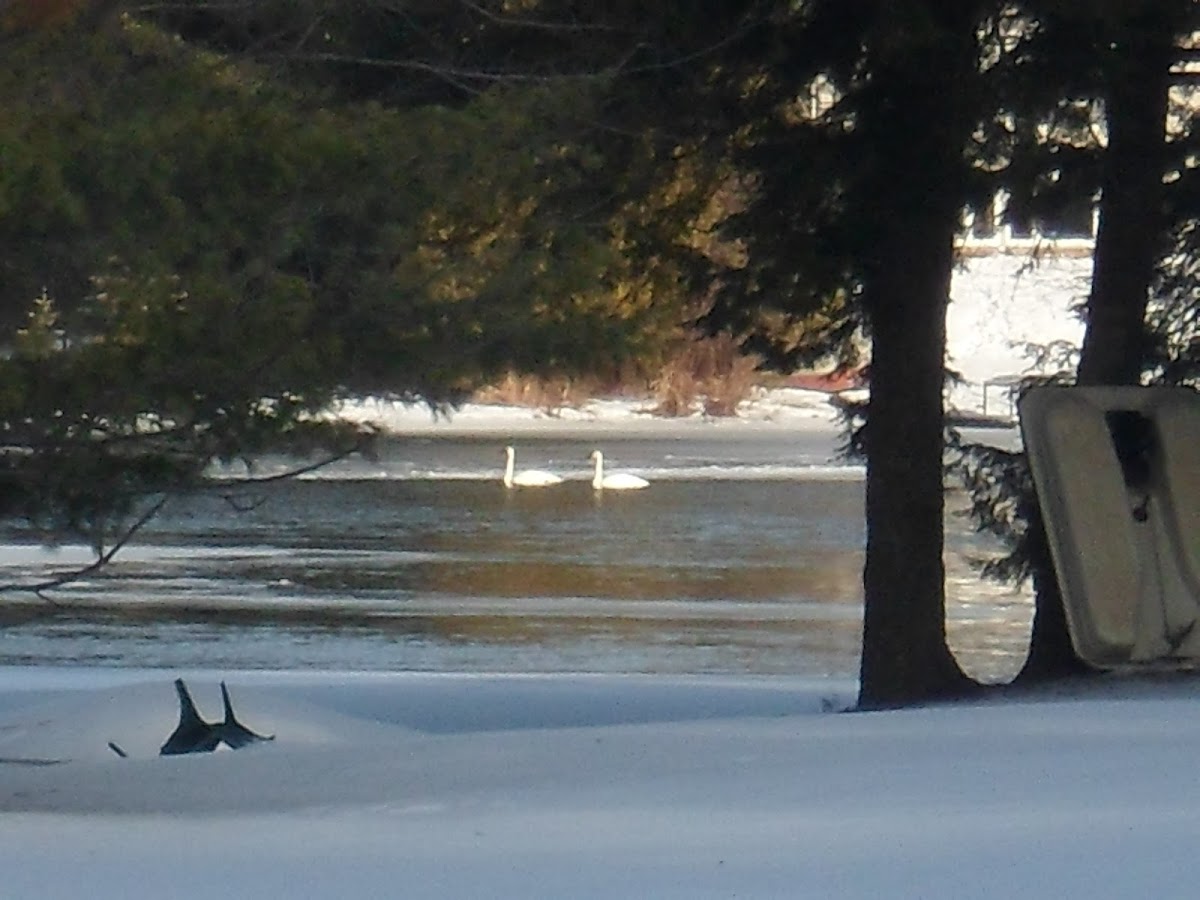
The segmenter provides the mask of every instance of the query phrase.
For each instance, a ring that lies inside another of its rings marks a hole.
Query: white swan
[[[506,488],[521,487],[538,487],[555,485],[564,481],[561,477],[551,472],[540,470],[525,470],[514,474],[515,460],[515,449],[511,446],[505,446],[506,462],[503,478],[503,483]]]
[[[616,490],[629,490],[645,488],[649,486],[650,482],[639,476],[626,473],[616,473],[605,475],[603,471],[603,453],[599,450],[594,450],[590,457],[595,467],[592,485],[595,490],[611,489]]]

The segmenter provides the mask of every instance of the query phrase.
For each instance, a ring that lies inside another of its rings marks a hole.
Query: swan
[[[595,467],[592,483],[593,488],[597,490],[609,489],[616,490],[629,490],[645,488],[649,486],[650,482],[638,476],[626,473],[603,474],[603,453],[599,450],[594,450],[590,457]]]
[[[539,470],[525,470],[514,474],[515,460],[515,449],[511,446],[505,447],[506,463],[503,478],[503,483],[506,488],[521,487],[536,487],[556,485],[564,481],[561,477],[551,472]]]

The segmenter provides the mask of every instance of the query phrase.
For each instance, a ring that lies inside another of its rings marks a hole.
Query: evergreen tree
[[[348,450],[366,436],[325,424],[319,415],[335,395],[369,391],[432,404],[448,403],[511,367],[550,372],[615,367],[634,351],[659,314],[646,301],[614,302],[618,286],[629,273],[609,234],[585,219],[565,217],[562,198],[577,192],[589,168],[585,146],[564,146],[554,119],[568,102],[543,90],[477,97],[456,108],[393,109],[296,88],[252,61],[196,48],[134,17],[106,21],[104,29],[66,14],[62,19],[9,20],[0,85],[0,237],[4,237],[2,294],[8,353],[1,362],[0,423],[6,442],[0,512],[32,518],[44,532],[84,535],[101,549],[140,517],[140,498],[196,488],[210,460],[252,456],[273,448]]]

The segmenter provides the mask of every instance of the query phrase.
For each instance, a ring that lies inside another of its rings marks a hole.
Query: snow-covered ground
[[[954,273],[947,319],[947,365],[965,380],[949,390],[949,405],[960,410],[1004,414],[1010,412],[1007,389],[1015,378],[1031,374],[1047,374],[1058,371],[1053,359],[1038,361],[1038,352],[1080,346],[1085,325],[1076,310],[1086,299],[1091,275],[1091,258],[1050,255],[1034,261],[1019,255],[1000,255],[972,258]]]
[[[529,407],[473,403],[446,414],[434,414],[423,405],[409,405],[374,399],[346,401],[336,411],[340,417],[353,421],[370,422],[391,433],[414,435],[468,436],[485,435],[529,436],[571,436],[601,427],[610,436],[637,437],[671,435],[685,440],[689,435],[709,438],[723,434],[733,438],[753,433],[811,430],[833,431],[838,427],[837,412],[827,392],[784,388],[756,391],[734,417],[708,418],[698,415],[686,417],[665,417],[652,414],[652,400],[613,398],[596,398],[578,407],[565,407],[550,411]]]
[[[8,669],[0,674],[0,895],[13,898],[410,897],[569,898],[839,897],[843,898],[1192,897],[1200,874],[1200,782],[1193,776],[1200,724],[1195,684],[1109,687],[1107,695],[1013,699],[883,713],[836,713],[853,698],[853,685],[773,679],[571,676],[227,674],[237,714],[250,728],[275,734],[275,741],[213,754],[159,757],[156,749],[176,724],[175,696],[167,674]],[[187,676],[202,715],[219,719],[217,678],[204,673]],[[120,759],[105,746],[111,739],[130,755]]]
[[[17,898],[406,897],[572,898],[831,897],[1192,897],[1200,880],[1200,782],[1193,774],[1200,741],[1200,700],[1193,682],[1132,683],[1114,678],[1103,693],[1014,698],[883,713],[838,713],[854,701],[855,684],[779,678],[642,676],[183,672],[203,716],[220,719],[218,681],[228,680],[240,721],[276,740],[233,751],[173,757],[156,755],[177,720],[173,672],[0,668],[0,896]],[[1070,338],[1080,326],[1069,314],[1086,261],[1059,261],[1051,278],[1021,281],[1010,258],[974,262],[971,282],[956,281],[950,324],[950,363],[969,379],[960,408],[979,409],[985,380],[1021,373],[1028,365],[1019,344]],[[357,411],[397,431],[542,429],[578,415],[637,428],[661,428],[627,404],[560,415],[468,408],[446,422],[423,411],[364,404]],[[803,393],[763,397],[740,423],[700,422],[683,426],[715,429],[829,427],[834,419],[824,397]]]

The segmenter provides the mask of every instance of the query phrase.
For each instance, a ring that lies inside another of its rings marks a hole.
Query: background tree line
[[[98,536],[149,493],[193,486],[210,458],[252,453],[285,439],[342,447],[355,436],[315,428],[307,417],[338,392],[384,392],[437,404],[507,371],[594,371],[653,357],[687,317],[785,369],[822,355],[852,355],[854,333],[870,336],[872,392],[863,442],[867,455],[867,551],[861,700],[865,706],[917,701],[973,690],[945,645],[943,569],[945,314],[962,216],[1006,190],[1014,214],[1036,218],[1069,204],[1100,205],[1087,334],[1076,378],[1085,384],[1195,378],[1197,166],[1189,107],[1169,104],[1188,72],[1200,16],[1191,0],[1112,2],[961,0],[826,0],[584,5],[562,0],[391,0],[145,4],[9,1],[4,7],[0,193],[4,319],[13,330],[0,417],[19,451],[5,455],[5,509]],[[1004,531],[1041,580],[1027,680],[1076,668],[1020,461],[976,450],[970,471],[985,524]],[[1016,503],[1019,522],[995,512]]]

